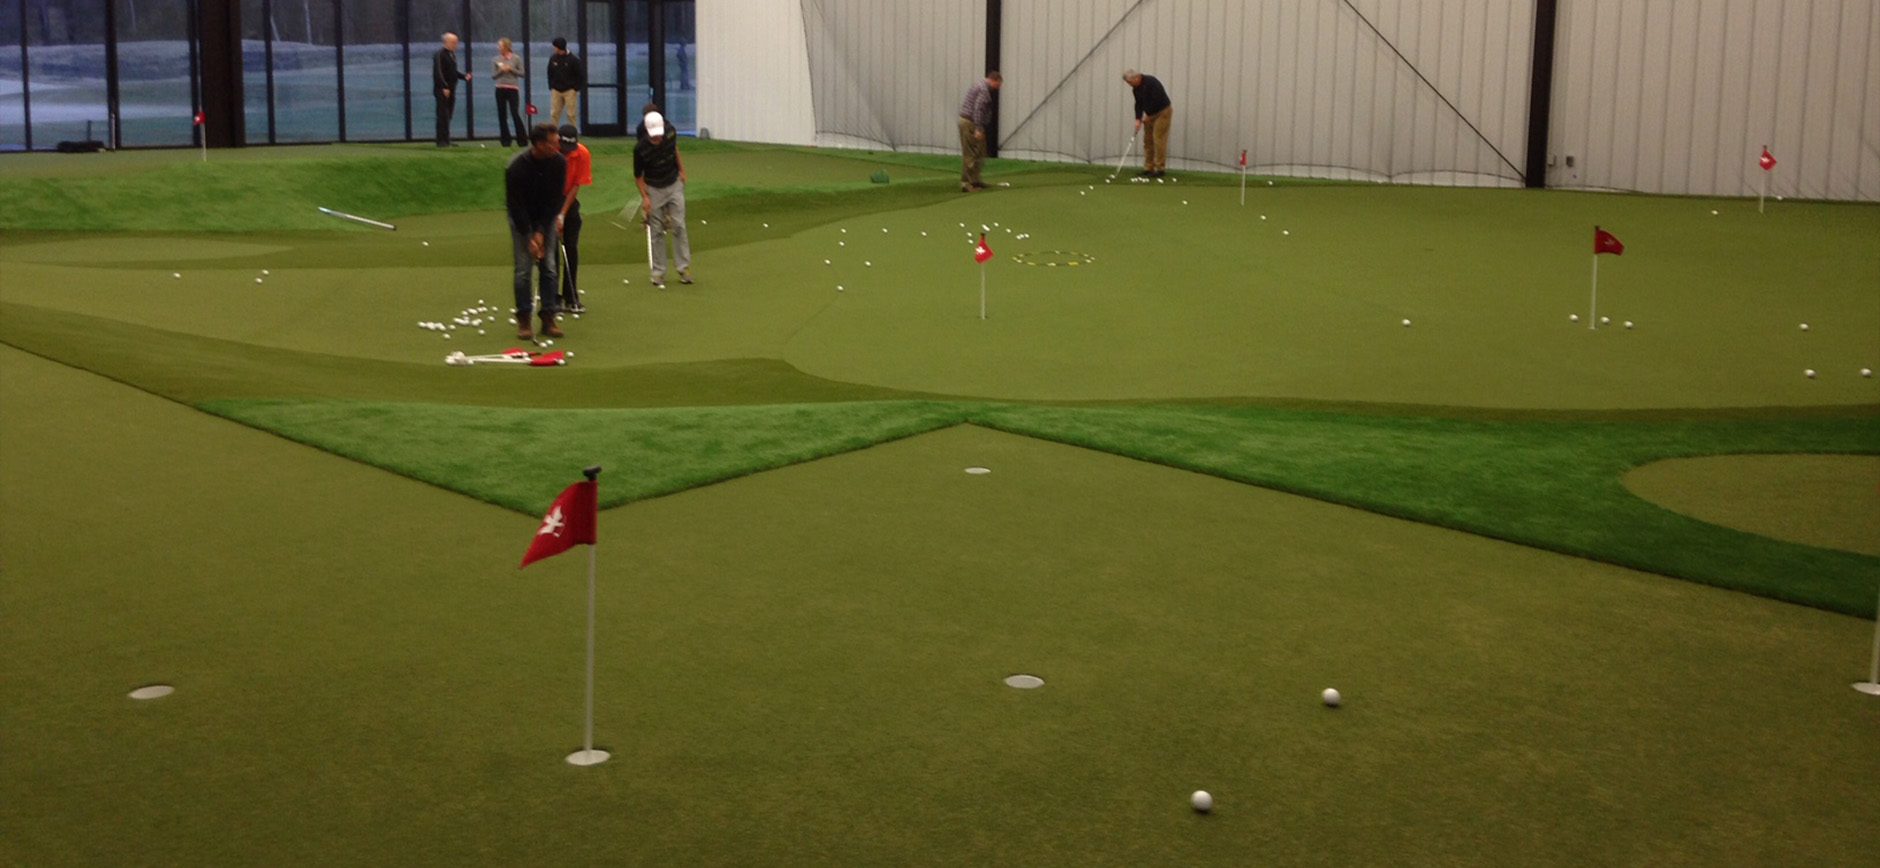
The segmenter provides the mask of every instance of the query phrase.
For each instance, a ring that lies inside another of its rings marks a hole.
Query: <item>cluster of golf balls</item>
[[[437,321],[421,321],[416,324],[422,329],[441,333],[447,339],[451,337],[450,332],[460,327],[476,328],[479,335],[486,334],[485,324],[493,324],[498,321],[500,312],[496,307],[487,305],[480,299],[477,306],[464,309],[448,323]]]

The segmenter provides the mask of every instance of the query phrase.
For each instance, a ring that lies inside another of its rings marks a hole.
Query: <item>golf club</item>
[[[1119,163],[1117,168],[1110,177],[1112,179],[1116,178],[1121,172],[1129,157],[1133,152],[1133,148],[1137,137],[1136,131],[1132,131],[1127,143],[1124,155],[1119,159]]]

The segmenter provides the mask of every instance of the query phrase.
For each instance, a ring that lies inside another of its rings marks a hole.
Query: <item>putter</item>
[[[1132,131],[1127,144],[1125,152],[1120,161],[1117,168],[1109,178],[1114,179],[1119,175],[1133,150],[1134,145],[1137,137],[1136,132]]]
[[[561,297],[563,308],[580,308],[579,291],[573,286],[568,270],[568,256],[565,243],[558,243],[561,266],[561,281],[566,291]]]

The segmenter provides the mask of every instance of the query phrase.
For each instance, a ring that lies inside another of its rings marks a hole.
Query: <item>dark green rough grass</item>
[[[1065,442],[1570,554],[1859,616],[1874,615],[1880,558],[1786,542],[1706,523],[1664,509],[1634,496],[1620,481],[1627,470],[1659,459],[1737,453],[1880,453],[1880,417],[1679,421],[1490,421],[1411,416],[1304,413],[1264,409],[1139,406],[1126,408],[998,407],[974,414],[974,421],[1017,433]]]
[[[969,409],[965,405],[925,402],[828,403],[777,406],[551,410],[333,401],[223,400],[203,402],[202,409],[327,450],[524,513],[539,513],[571,477],[573,469],[597,463],[608,470],[601,505],[608,507],[857,449],[959,423]]]

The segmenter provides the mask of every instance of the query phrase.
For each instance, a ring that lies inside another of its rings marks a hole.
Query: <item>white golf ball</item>
[[[1188,200],[1182,200],[1182,204],[1184,205],[1188,205],[1189,204]]]
[[[883,233],[886,234],[890,231],[887,227],[883,227],[882,230]]]
[[[1713,209],[1710,213],[1714,216],[1718,215],[1719,211]]]
[[[1112,183],[1112,179],[1106,179],[1105,182],[1107,184]]]
[[[1579,318],[1576,313],[1569,316],[1570,322],[1578,322]]]
[[[263,279],[260,277],[256,277],[254,280],[255,283],[259,284],[263,283]]]
[[[700,221],[702,225],[708,225],[708,221],[702,220]]]
[[[1805,369],[1804,376],[1811,379],[1816,377],[1816,371],[1813,369]]]
[[[630,279],[623,279],[623,282],[622,280],[623,285],[628,284],[630,284]]]
[[[1289,230],[1282,230],[1282,235],[1285,236],[1289,236],[1290,234]]]
[[[1262,214],[1261,216],[1260,214],[1260,219],[1263,221],[1267,220],[1267,215]]]
[[[1402,320],[1402,324],[1404,327],[1408,327],[1412,325],[1412,321],[1407,318]]]
[[[264,276],[268,276],[270,273],[268,269],[263,269],[260,273]]]
[[[927,237],[928,233],[924,230],[920,233],[922,237]]]
[[[428,247],[430,242],[426,241],[422,241],[424,242],[421,242],[422,246]]]
[[[872,267],[872,261],[865,261],[865,267]]]
[[[450,339],[451,335],[447,332],[446,331],[443,335],[444,339]]]
[[[840,241],[838,242],[839,246],[845,247],[846,246],[846,242]]]
[[[1080,196],[1082,196],[1087,195],[1085,191],[1080,191]]]
[[[1625,321],[1623,325],[1627,329],[1633,329],[1635,324],[1631,321]]]
[[[1804,322],[1800,324],[1799,328],[1803,331],[1808,331],[1810,327],[1809,324]]]
[[[1213,799],[1210,793],[1204,790],[1198,790],[1191,794],[1191,805],[1196,812],[1201,813],[1209,813],[1213,806]]]
[[[1599,318],[1601,324],[1606,324],[1610,323],[1609,317],[1603,316]]]
[[[826,266],[831,265],[831,260],[826,259],[825,258],[824,263]]]
[[[1778,201],[1783,201],[1784,197],[1781,195],[1777,195],[1776,197]]]
[[[763,228],[769,228],[769,224],[766,222],[762,224]]]
[[[179,273],[173,273],[172,277],[176,279],[180,279],[182,275]]]
[[[1872,368],[1862,368],[1860,371],[1861,376],[1865,378],[1871,378],[1873,374]]]
[[[1339,691],[1334,688],[1327,688],[1322,691],[1321,696],[1322,702],[1328,707],[1336,708],[1340,706],[1342,701],[1342,697]]]
[[[483,329],[478,329],[478,334],[481,335],[485,335],[486,333],[487,332]]]
[[[836,289],[837,289],[838,293],[844,291],[844,286],[842,285],[837,285]]]

